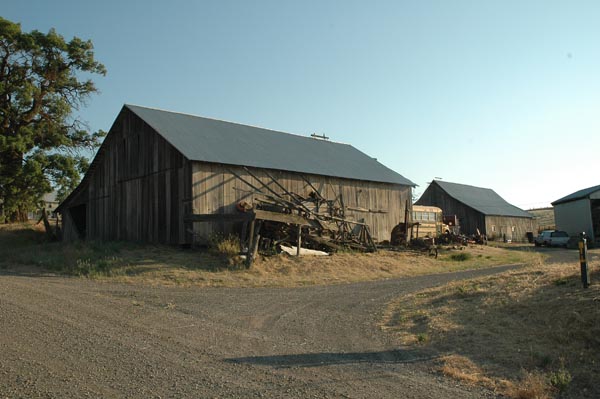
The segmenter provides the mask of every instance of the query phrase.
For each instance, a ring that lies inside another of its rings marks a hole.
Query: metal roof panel
[[[414,186],[414,183],[350,145],[235,123],[202,117],[130,105],[125,105],[167,140],[189,160],[281,170],[362,180]]]
[[[577,191],[571,194],[552,202],[552,206],[559,204],[577,200],[585,198],[589,196],[593,193],[600,190],[600,185],[599,185]]]
[[[490,215],[533,218],[533,216],[527,212],[507,202],[494,191],[490,189],[455,183],[452,183],[438,180],[434,180],[433,183],[437,184],[450,196],[485,215]]]

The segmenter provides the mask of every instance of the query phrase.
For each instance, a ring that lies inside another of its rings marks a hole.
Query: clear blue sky
[[[315,132],[351,144],[418,184],[419,195],[433,178],[491,188],[512,203],[526,209],[547,204],[574,191],[600,183],[600,1],[288,1],[46,1],[4,0],[0,16],[21,24],[25,31],[55,29],[69,40],[73,36],[93,40],[97,58],[107,66],[108,76],[95,78],[100,91],[79,114],[94,129],[108,130],[124,102],[188,113],[307,135]]]

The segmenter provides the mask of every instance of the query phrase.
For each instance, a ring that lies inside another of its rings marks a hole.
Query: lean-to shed
[[[535,231],[533,216],[527,212],[507,202],[494,191],[490,189],[437,180],[434,179],[416,203],[416,205],[424,205],[437,206],[443,210],[444,215],[456,215],[459,220],[461,233],[469,235],[476,234],[478,229],[481,234],[487,235],[490,240],[504,238],[514,241],[527,241],[527,234]]]
[[[63,217],[63,236],[65,240],[84,238],[104,240],[130,240],[156,243],[191,244],[195,238],[215,233],[227,233],[232,230],[227,216],[237,213],[236,206],[241,200],[252,201],[254,194],[244,180],[256,186],[271,184],[271,175],[288,191],[308,196],[313,186],[327,199],[342,195],[346,205],[359,210],[348,210],[347,217],[367,223],[375,240],[388,240],[394,226],[403,221],[406,201],[410,202],[413,183],[350,145],[213,119],[125,104],[120,112],[81,183],[58,208]],[[192,222],[191,215],[223,215],[204,218],[211,222]],[[359,209],[377,209],[383,212],[364,212]]]

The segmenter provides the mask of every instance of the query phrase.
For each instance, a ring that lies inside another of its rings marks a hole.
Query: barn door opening
[[[70,215],[76,228],[80,239],[85,239],[87,234],[87,218],[86,205],[82,204],[69,208]]]
[[[595,199],[591,199],[591,212],[592,218],[593,234],[596,241],[600,241],[600,200]]]

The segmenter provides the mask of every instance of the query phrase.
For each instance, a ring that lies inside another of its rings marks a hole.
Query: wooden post
[[[259,233],[258,232],[255,236],[254,242],[252,248],[252,254],[251,258],[252,262],[253,263],[256,258],[261,237]]]
[[[245,247],[247,235],[248,225],[248,221],[244,221],[242,227],[240,241],[240,253],[243,253]]]
[[[585,232],[581,234],[581,238],[579,242],[580,265],[581,273],[581,280],[584,288],[588,288],[590,284],[590,274],[588,266],[587,257],[587,241]]]
[[[254,223],[254,219],[251,223],[251,234],[249,248],[246,260],[246,268],[250,268],[254,261],[257,255],[259,243],[260,243],[260,233],[259,235],[261,224],[259,223],[255,230],[254,226],[255,222]]]
[[[250,226],[248,238],[248,256],[252,246],[254,238],[255,222],[254,218],[250,223]]]
[[[302,226],[300,225],[298,225],[298,229],[297,245],[297,254],[298,258],[300,256],[301,248],[301,232]]]
[[[44,226],[46,234],[48,240],[52,241],[56,240],[56,236],[54,232],[53,232],[50,224],[48,220],[47,213],[45,208],[46,207],[42,208],[40,220],[38,220],[38,222],[43,221]]]
[[[405,225],[405,245],[408,246],[409,240],[408,233],[409,219],[408,200],[408,198],[405,202],[405,215],[404,219]]]

